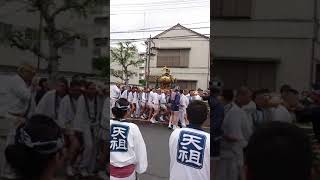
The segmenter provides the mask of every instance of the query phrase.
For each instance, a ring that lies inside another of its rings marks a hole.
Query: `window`
[[[7,36],[7,34],[11,32],[13,26],[8,24],[2,23],[0,21],[0,41],[5,41]]]
[[[212,4],[213,6],[213,14],[214,18],[250,18],[251,16],[252,0],[214,0]]]
[[[86,37],[82,37],[80,40],[80,47],[88,47],[88,38]]]
[[[96,46],[93,50],[93,55],[96,56],[100,57],[102,55],[101,50],[101,48],[97,47]]]
[[[65,54],[73,54],[75,50],[74,44],[75,46],[75,41],[73,40],[74,41],[70,41],[64,45],[61,49],[62,53]]]
[[[196,89],[197,87],[196,88],[197,84],[197,81],[191,81],[181,80],[177,80],[177,84],[180,88],[181,89],[188,89],[186,90]]]
[[[188,49],[160,49],[159,51],[158,49],[157,63],[157,67],[165,67],[163,66],[172,67],[188,67],[189,63],[189,54],[190,50]]]
[[[109,24],[109,17],[98,17],[94,19],[95,24],[101,25],[105,25]]]
[[[38,32],[37,31],[30,28],[27,28],[25,31],[25,36],[26,40],[38,40],[39,39],[38,34]]]
[[[93,40],[96,47],[104,47],[108,46],[108,38],[96,38]]]

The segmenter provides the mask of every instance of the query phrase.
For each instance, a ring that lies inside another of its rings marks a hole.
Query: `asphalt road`
[[[139,176],[139,180],[169,180],[169,169],[170,165],[169,146],[169,138],[172,131],[165,126],[154,124],[140,124],[139,127],[145,141],[147,149],[148,167],[147,172]],[[210,131],[207,128],[206,131]]]
[[[140,129],[141,132],[145,141],[147,150],[148,166],[147,172],[145,174],[139,175],[139,180],[168,180],[169,178],[169,168],[170,164],[169,151],[169,146],[168,144],[170,135],[172,131],[165,127],[154,124],[155,125],[151,124],[147,125],[139,125]]]

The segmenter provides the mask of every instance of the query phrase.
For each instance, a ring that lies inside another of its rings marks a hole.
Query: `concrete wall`
[[[313,21],[314,11],[314,0],[252,0],[252,15],[251,19],[229,20],[217,19],[211,22],[212,24],[211,34],[213,34],[214,40],[212,49],[214,57],[256,58],[273,59],[281,60],[277,66],[276,77],[276,82],[277,90],[282,83],[287,83],[300,90],[310,88],[312,73],[311,75],[312,65],[312,39],[314,36],[314,25]],[[317,53],[320,57],[320,48]]]
[[[170,68],[172,75],[179,80],[184,80],[197,81],[197,88],[205,89],[208,87],[209,69],[209,40],[199,36],[195,36],[195,34],[187,30],[177,29],[179,30],[173,30],[166,33],[159,37],[165,37],[188,36],[192,35],[192,38],[174,39],[153,39],[156,48],[191,48],[189,56],[189,64],[188,68]],[[162,73],[161,68],[156,68],[157,60],[157,56],[153,56],[150,61],[150,70],[151,76],[160,76]],[[153,52],[157,54],[156,50]]]

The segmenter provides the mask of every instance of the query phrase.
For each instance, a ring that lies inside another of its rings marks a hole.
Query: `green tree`
[[[111,81],[110,80],[110,58],[107,56],[104,57],[100,57],[96,58],[93,59],[93,67],[99,71],[99,74],[98,75],[104,79],[106,83],[107,82]]]
[[[36,43],[27,38],[26,34],[27,30],[16,30],[12,29],[7,35],[7,39],[12,47],[16,47],[24,51],[29,51],[35,55],[40,57],[48,62],[47,71],[51,82],[56,80],[58,73],[60,56],[59,51],[61,48],[69,43],[81,38],[81,34],[78,33],[73,30],[68,30],[62,27],[58,27],[57,22],[57,18],[63,14],[70,13],[78,15],[79,17],[86,18],[88,14],[89,10],[95,7],[99,4],[97,0],[23,0],[25,1],[17,0],[6,0],[6,3],[17,2],[25,3],[26,11],[30,13],[39,14],[44,23],[43,24],[43,32],[48,44],[48,50],[49,51],[45,52],[39,47],[38,43]],[[40,31],[36,33],[40,33]]]
[[[111,69],[111,75],[124,81],[127,86],[129,79],[129,78],[136,74],[136,72],[130,71],[129,68],[132,67],[137,67],[142,64],[145,61],[139,57],[137,47],[130,42],[120,42],[116,48],[112,48],[111,51],[111,60],[114,64],[115,63],[121,67],[121,70]]]

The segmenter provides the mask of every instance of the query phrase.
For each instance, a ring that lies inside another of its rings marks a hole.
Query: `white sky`
[[[144,0],[110,0],[110,16],[111,46],[115,46],[119,39],[136,39],[152,37],[173,26],[179,23],[188,28],[201,28],[192,30],[204,34],[210,34],[210,0]],[[142,41],[139,42],[135,42],[140,52],[146,51]],[[131,32],[136,30],[145,31],[149,32]],[[130,33],[114,33],[117,32],[122,32],[130,31]],[[153,31],[155,30],[162,30],[160,31]]]

